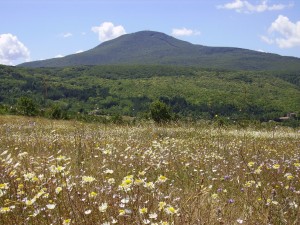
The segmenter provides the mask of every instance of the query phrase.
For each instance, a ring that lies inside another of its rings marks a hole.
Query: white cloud
[[[65,33],[63,33],[62,36],[63,38],[67,38],[72,36],[73,34],[69,32]]]
[[[288,7],[292,7],[294,5],[292,4],[285,5],[283,4],[276,4],[270,5],[268,4],[268,0],[261,0],[261,2],[260,3],[256,5],[252,4],[248,1],[244,0],[235,0],[232,2],[230,2],[223,5],[218,5],[217,8],[222,9],[235,10],[236,12],[243,13],[262,12],[269,11],[282,10]]]
[[[268,30],[269,36],[271,37],[261,36],[261,39],[265,42],[269,44],[276,44],[281,48],[290,48],[298,46],[300,46],[300,20],[295,23],[291,22],[288,17],[283,16],[279,15],[277,19],[272,23]]]
[[[235,0],[235,2],[228,3],[224,5],[219,5],[218,8],[231,9],[236,9],[234,10],[240,9],[244,7],[244,2],[240,0]]]
[[[267,53],[265,51],[261,49],[257,49],[257,51],[263,53]]]
[[[122,35],[126,34],[126,32],[123,26],[119,25],[120,26],[115,26],[113,23],[109,22],[105,22],[98,26],[93,26],[91,30],[99,35],[99,40],[103,42],[106,41],[116,38]]]
[[[76,54],[84,52],[82,51],[84,50],[79,50],[75,52]]]
[[[274,42],[275,41],[266,36],[261,36],[261,38],[260,36],[261,40],[268,44],[273,44]]]
[[[172,35],[175,36],[185,36],[200,35],[200,32],[199,31],[185,28],[183,28],[177,29],[179,28],[176,28],[172,29]]]
[[[63,55],[59,54],[54,57],[55,58],[60,58],[65,57]]]
[[[18,40],[17,36],[11,35],[13,34],[7,33],[9,34],[0,34],[0,64],[10,65],[14,65],[14,61],[21,59],[22,60],[29,61],[30,59],[30,53],[28,49],[23,43]]]

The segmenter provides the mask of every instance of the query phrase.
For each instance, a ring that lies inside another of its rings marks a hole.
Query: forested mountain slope
[[[123,115],[136,116],[148,112],[150,103],[158,99],[169,105],[176,114],[186,117],[204,118],[208,119],[213,118],[216,114],[234,119],[239,118],[267,120],[281,116],[289,112],[300,112],[300,75],[295,72],[281,72],[235,71],[204,69],[194,67],[139,65],[133,66],[125,65],[121,66],[111,65],[104,66],[86,66],[59,68],[25,68],[0,66],[0,104],[15,107],[19,98],[25,96],[32,99],[42,108],[46,109],[56,104],[67,112],[89,114],[94,112],[103,115],[119,113]]]
[[[83,65],[98,65],[121,64],[128,64],[132,65],[143,64],[155,65],[159,64],[164,65],[173,65],[196,66],[206,68],[212,68],[236,70],[281,70],[300,71],[300,59],[293,57],[286,57],[273,54],[238,48],[222,47],[210,47],[199,45],[195,45],[175,38],[162,33],[151,31],[142,31],[124,35],[112,40],[105,42],[90,50],[81,53],[65,56],[67,57],[30,62],[19,65],[25,67],[61,67]]]

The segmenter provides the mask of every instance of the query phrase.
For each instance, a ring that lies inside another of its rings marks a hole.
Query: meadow
[[[162,225],[173,224],[177,225],[246,224],[300,224],[300,133],[297,129],[277,127],[256,128],[220,127],[205,122],[194,124],[172,124],[161,126],[148,122],[138,125],[89,124],[76,121],[64,121],[12,116],[0,116],[0,224],[10,225],[21,224],[41,225],[46,224],[76,225],[143,224]]]

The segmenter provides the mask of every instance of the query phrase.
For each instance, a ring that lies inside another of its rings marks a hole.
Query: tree
[[[18,99],[17,105],[18,113],[25,116],[36,116],[38,113],[37,105],[35,104],[31,98],[26,97],[22,97]]]
[[[150,115],[153,120],[158,123],[163,123],[171,120],[172,117],[170,107],[166,105],[166,104],[160,101],[156,101],[152,103],[151,102],[150,109]]]

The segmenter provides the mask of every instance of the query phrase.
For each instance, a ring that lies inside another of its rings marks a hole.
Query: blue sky
[[[162,32],[182,40],[197,44],[213,46],[238,47],[290,56],[300,57],[300,1],[296,0],[174,0],[74,0],[0,0],[1,21],[0,26],[0,64],[14,65],[22,62],[63,56],[90,49],[105,41],[126,33],[131,33],[143,30],[150,30]]]

